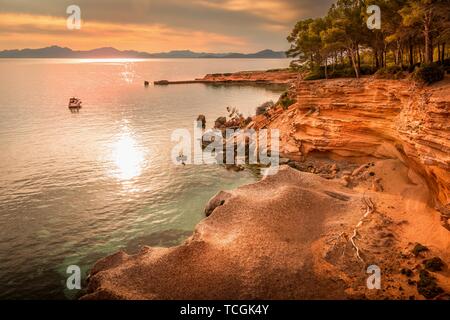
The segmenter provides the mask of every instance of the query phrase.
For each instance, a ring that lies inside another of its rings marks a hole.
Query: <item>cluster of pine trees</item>
[[[288,37],[291,47],[287,53],[289,57],[294,57],[293,66],[311,69],[321,69],[326,78],[337,68],[347,66],[356,77],[366,73],[390,66],[397,66],[412,71],[416,65],[429,65],[434,62],[443,65],[449,55],[449,50],[445,45],[450,42],[450,0],[339,0],[331,6],[326,16],[321,18],[300,20],[295,26],[292,32]],[[371,29],[367,26],[367,22],[372,13],[366,9],[373,5],[379,6],[381,14],[381,29]]]

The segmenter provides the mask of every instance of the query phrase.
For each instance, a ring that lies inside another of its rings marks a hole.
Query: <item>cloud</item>
[[[286,1],[260,0],[257,1],[251,0],[196,0],[197,3],[207,7],[216,8],[226,11],[237,12],[243,12],[265,18],[265,19],[273,21],[291,21],[299,16],[299,10],[293,4]]]
[[[131,48],[137,50],[146,51],[151,47],[160,50],[168,50],[186,48],[191,48],[195,50],[206,50],[212,47],[231,48],[238,48],[242,49],[246,47],[247,41],[238,37],[231,37],[226,35],[203,31],[178,29],[158,24],[147,25],[119,24],[89,21],[83,22],[81,30],[67,30],[66,25],[66,18],[48,16],[24,14],[0,14],[0,39],[9,43],[10,48],[27,47],[31,38],[32,42],[54,44],[79,49],[88,49],[113,45],[119,49],[125,50]]]
[[[119,46],[126,43],[130,45],[129,49],[145,49],[145,51],[160,51],[169,47],[194,49],[201,48],[211,51],[223,51],[243,50],[247,52],[268,48],[280,50],[287,48],[286,37],[297,19],[325,14],[332,0],[173,0],[77,0],[76,4],[80,6],[85,27],[82,32],[65,35],[78,44],[91,43],[96,47],[105,42],[103,37],[106,33],[111,41],[110,46]],[[49,45],[65,41],[58,37],[51,38],[55,31],[48,22],[39,19],[55,18],[59,23],[67,17],[65,8],[75,2],[72,0],[0,0],[0,14],[5,15],[18,15],[36,16],[36,21],[28,21],[28,26],[24,23],[10,24],[0,23],[2,29],[7,28],[0,33],[0,49],[14,45],[14,39],[4,35],[13,33],[21,37],[27,33],[42,39],[42,44]],[[125,27],[129,34],[130,41],[121,35]],[[97,36],[93,31],[85,30],[90,26],[96,26]],[[112,27],[109,32],[100,25]],[[39,43],[35,37],[29,42]],[[117,38],[112,37],[115,31]],[[98,45],[93,44],[97,41]]]

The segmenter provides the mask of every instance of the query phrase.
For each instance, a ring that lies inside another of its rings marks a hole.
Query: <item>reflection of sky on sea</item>
[[[256,106],[268,100],[276,100],[281,93],[255,87],[206,86],[201,84],[160,87],[154,86],[144,87],[143,82],[165,79],[191,79],[209,73],[254,69],[280,68],[286,61],[199,60],[95,61],[84,62],[69,60],[26,59],[0,62],[0,218],[0,251],[2,290],[0,297],[64,297],[62,287],[67,263],[80,264],[84,273],[99,258],[134,243],[141,243],[159,234],[162,246],[174,243],[173,237],[161,232],[178,229],[177,233],[186,236],[203,217],[204,204],[219,190],[233,188],[256,179],[251,173],[226,171],[221,166],[177,166],[172,162],[171,153],[175,143],[170,140],[174,129],[185,128],[192,132],[193,122],[199,114],[205,114],[209,128],[216,118],[225,114],[227,106],[236,106],[246,116],[254,113]],[[73,96],[80,98],[84,104],[79,113],[72,113],[67,109],[68,99]]]

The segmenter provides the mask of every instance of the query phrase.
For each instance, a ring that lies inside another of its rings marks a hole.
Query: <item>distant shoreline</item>
[[[180,50],[167,52],[153,53],[142,52],[131,50],[126,50],[122,51],[111,47],[100,48],[83,51],[77,51],[69,48],[56,46],[34,49],[17,49],[0,51],[0,59],[5,58],[40,58],[63,59],[171,59],[175,58],[184,59],[288,59],[284,51],[275,51],[268,49],[253,53],[234,53],[236,52],[222,53],[194,52],[189,50]]]

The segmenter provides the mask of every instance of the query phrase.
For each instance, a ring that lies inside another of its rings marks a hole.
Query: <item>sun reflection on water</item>
[[[113,144],[112,148],[113,152],[113,160],[116,167],[114,171],[114,175],[120,180],[127,181],[137,177],[142,173],[142,171],[146,164],[145,153],[141,147],[140,147],[130,131],[125,129],[117,141]]]

